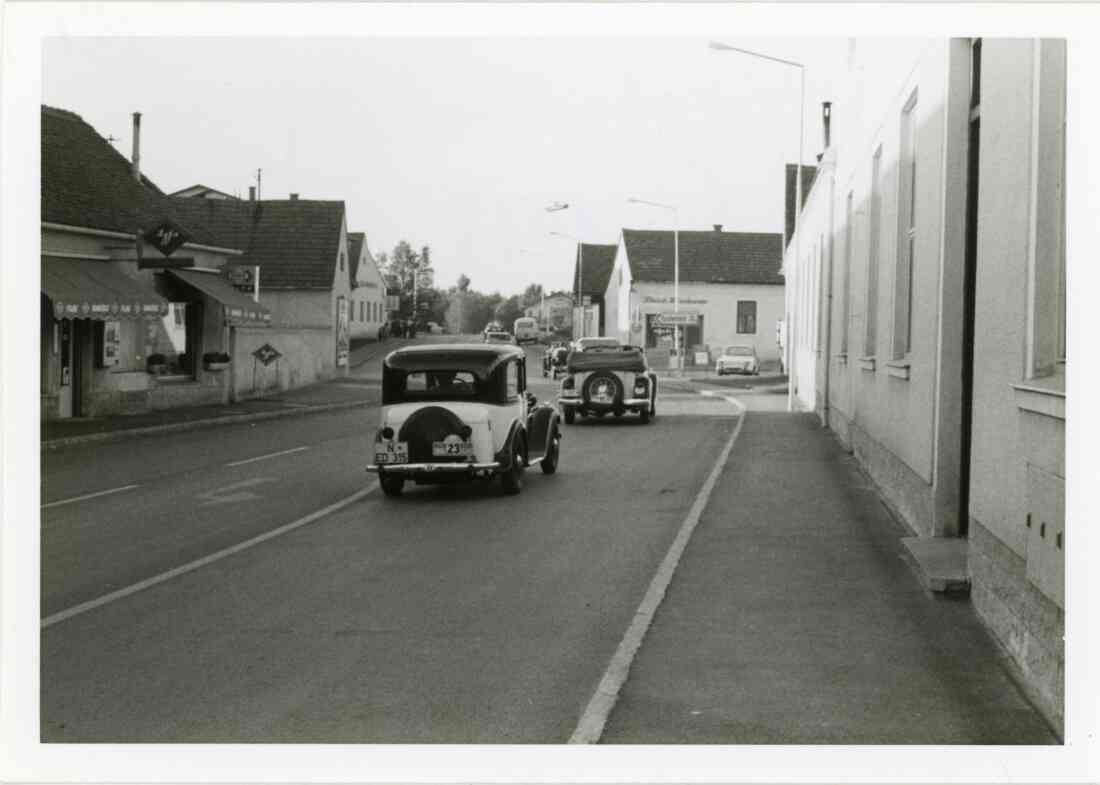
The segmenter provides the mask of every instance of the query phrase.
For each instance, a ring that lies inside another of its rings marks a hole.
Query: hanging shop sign
[[[190,239],[183,229],[171,221],[166,220],[144,233],[143,239],[152,245],[165,256],[170,256]]]

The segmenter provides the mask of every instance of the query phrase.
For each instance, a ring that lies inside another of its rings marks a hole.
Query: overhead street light
[[[735,52],[799,69],[800,77],[799,126],[799,148],[795,176],[796,191],[794,217],[795,253],[796,264],[800,256],[800,215],[802,208],[802,175],[805,91],[805,65],[798,62],[784,59],[715,41],[710,41],[708,45],[710,49],[722,52]],[[786,370],[790,374],[791,348],[791,331],[788,323],[784,347]],[[793,386],[788,383],[788,411],[793,410]],[[789,322],[789,312],[785,320]]]
[[[674,217],[674,283],[673,300],[674,312],[679,312],[679,222],[677,206],[635,198],[628,198],[627,202],[633,204],[639,204],[668,210],[672,212]],[[675,370],[678,374],[683,366],[682,351],[680,343],[680,327],[678,321],[674,326],[674,342],[676,362]]]

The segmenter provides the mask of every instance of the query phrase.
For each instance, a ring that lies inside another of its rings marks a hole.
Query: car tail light
[[[568,376],[563,380],[562,385],[563,389],[573,389],[574,385],[574,379],[570,376]]]
[[[634,386],[634,390],[635,394],[644,394],[647,389],[647,379],[639,377],[635,379]]]
[[[389,440],[393,438],[394,432],[392,428],[387,426],[381,429],[380,434],[383,439]]]

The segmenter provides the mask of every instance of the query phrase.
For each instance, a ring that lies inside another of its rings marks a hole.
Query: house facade
[[[65,110],[42,107],[40,397],[42,419],[49,419],[135,413],[180,405],[225,402],[232,396],[232,367],[242,362],[233,345],[237,330],[266,331],[271,317],[267,310],[231,285],[226,271],[244,254],[241,247],[222,242],[207,225],[184,216],[139,169],[140,115],[134,117],[134,161],[128,161],[79,116]],[[163,245],[160,227],[187,239],[176,247]]]
[[[524,312],[525,316],[537,318],[540,328],[548,328],[558,333],[572,334],[572,320],[574,308],[573,298],[564,292],[556,292],[542,298],[539,303],[526,308]]]
[[[385,286],[381,273],[367,245],[365,233],[348,233],[348,256],[350,264],[351,288],[350,326],[352,338],[378,338],[383,324],[387,320]]]
[[[782,259],[782,238],[781,234],[726,232],[718,225],[711,231],[679,231],[679,277],[678,298],[674,281],[677,238],[675,232],[623,229],[606,291],[608,333],[627,343],[644,346],[657,368],[673,362],[676,335],[687,366],[710,363],[725,345],[752,345],[763,364],[778,364],[779,353],[775,329],[784,316],[784,282],[779,272]],[[679,318],[679,330],[671,323]]]
[[[1062,40],[954,39],[858,44],[850,64],[851,90],[838,103],[836,142],[827,148],[786,257],[794,403],[816,412],[860,461],[912,535],[903,544],[919,568],[926,571],[933,555],[956,567],[941,586],[969,587],[973,607],[1018,666],[1034,700],[1057,728],[1062,729],[1064,684],[1065,221],[1064,217],[1066,44]]]
[[[294,199],[258,200],[179,198],[171,200],[185,218],[207,226],[222,242],[245,248],[235,265],[242,270],[243,287],[256,289],[260,304],[270,312],[270,326],[268,330],[242,329],[235,332],[234,351],[250,360],[233,367],[233,389],[238,398],[259,395],[268,390],[287,389],[346,374],[351,338],[351,278],[344,202],[338,201]],[[276,362],[265,364],[254,353],[268,345],[280,354]]]

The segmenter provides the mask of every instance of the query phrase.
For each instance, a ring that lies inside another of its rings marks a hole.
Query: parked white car
[[[726,347],[716,361],[716,374],[720,376],[727,374],[746,374],[757,375],[759,371],[759,362],[754,347],[750,345],[735,345]]]

